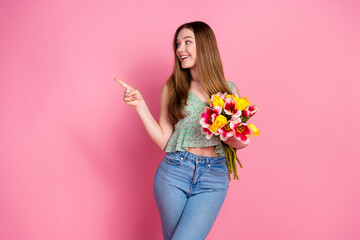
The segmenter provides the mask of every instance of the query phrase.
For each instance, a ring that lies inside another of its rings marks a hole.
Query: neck
[[[197,66],[194,66],[196,67],[190,69],[190,73],[191,75],[192,81],[198,81],[199,83],[199,76]]]

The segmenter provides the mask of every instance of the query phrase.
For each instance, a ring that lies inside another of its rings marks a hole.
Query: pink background
[[[160,90],[172,71],[173,57],[171,42],[176,28],[183,23],[198,20],[204,21],[212,27],[217,38],[227,80],[235,82],[243,96],[260,107],[260,112],[252,120],[261,131],[260,137],[254,138],[248,147],[237,152],[245,168],[239,170],[240,181],[231,181],[227,199],[207,239],[287,240],[360,239],[360,207],[359,100],[355,95],[360,86],[360,6],[358,1],[313,1],[260,0],[256,1],[169,1],[112,1],[36,0],[32,1],[0,1],[0,240],[65,240],[161,239],[161,226],[152,190],[153,176],[164,154],[148,137],[135,111],[122,102],[123,88],[112,79],[118,77],[141,91],[154,117],[159,118]]]

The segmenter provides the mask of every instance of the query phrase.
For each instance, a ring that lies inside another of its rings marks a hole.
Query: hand
[[[241,149],[247,146],[248,144],[247,142],[246,144],[242,143],[239,139],[238,141],[234,136],[231,137],[227,139],[229,140],[223,142],[230,146],[237,149]]]
[[[114,80],[123,86],[125,89],[123,101],[129,105],[136,108],[140,103],[142,100],[143,102],[143,98],[139,91],[133,88],[124,82],[116,78]]]

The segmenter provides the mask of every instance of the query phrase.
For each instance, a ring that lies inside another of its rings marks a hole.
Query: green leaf
[[[242,117],[241,120],[242,123],[246,123],[250,118],[251,117]]]

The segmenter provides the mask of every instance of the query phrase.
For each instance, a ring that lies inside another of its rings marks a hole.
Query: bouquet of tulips
[[[258,107],[256,105],[250,104],[246,97],[239,98],[237,94],[231,95],[226,93],[222,94],[220,92],[212,95],[211,99],[209,99],[209,107],[204,107],[204,112],[201,116],[199,121],[202,128],[202,133],[206,134],[206,138],[209,139],[214,135],[219,136],[225,148],[226,153],[227,165],[229,172],[229,181],[230,179],[230,174],[233,173],[235,179],[239,180],[235,160],[238,162],[241,168],[243,168],[236,154],[236,149],[224,143],[230,137],[235,137],[235,139],[240,141],[245,144],[249,143],[250,137],[260,135],[259,131],[254,124],[247,124],[246,122],[258,111]]]

